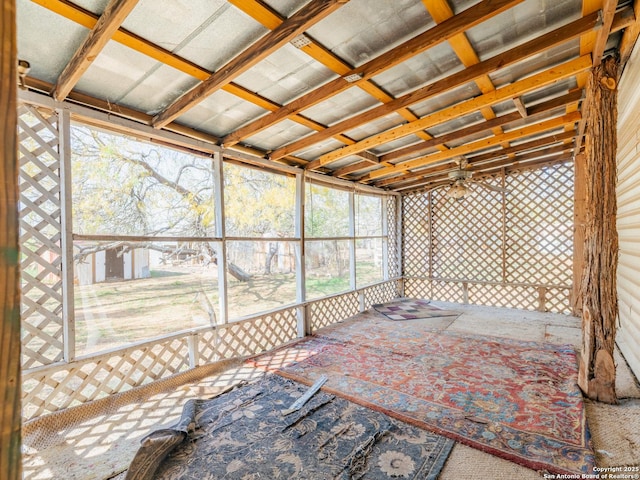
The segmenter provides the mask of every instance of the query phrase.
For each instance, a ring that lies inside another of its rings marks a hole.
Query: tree
[[[215,236],[214,180],[211,159],[136,141],[130,138],[75,125],[72,131],[73,220],[75,232],[88,235],[120,235],[194,237]],[[205,264],[218,262],[215,250],[208,242],[199,243],[196,249],[189,241],[172,249],[159,242],[146,242],[135,247],[160,251],[168,258],[181,256],[183,261],[196,258]],[[113,241],[87,247],[80,247],[75,257],[79,262],[90,253],[113,248]],[[236,265],[229,264],[228,272],[240,281],[247,281],[251,276]],[[123,247],[122,252],[134,247],[130,242],[115,242]]]

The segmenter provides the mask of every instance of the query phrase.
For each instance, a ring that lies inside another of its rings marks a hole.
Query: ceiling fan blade
[[[471,182],[484,188],[493,191],[501,193],[508,193],[508,190],[505,189],[501,187],[498,187],[487,184],[483,182],[475,181],[472,180]]]

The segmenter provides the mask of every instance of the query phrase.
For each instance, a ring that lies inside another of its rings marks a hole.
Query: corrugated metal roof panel
[[[247,138],[243,143],[250,146],[256,146],[266,151],[274,150],[281,145],[289,143],[311,132],[309,128],[291,120],[286,119],[279,123],[261,131],[251,137]]]
[[[234,7],[229,5],[223,5],[212,11],[211,6],[204,10],[208,15],[207,19],[180,44],[174,51],[181,56],[211,71],[217,70],[223,66],[253,43],[265,35],[269,30]],[[203,19],[203,14],[194,9],[194,16]],[[215,4],[216,8],[220,2],[216,0]]]
[[[397,126],[407,121],[397,113],[394,113],[347,131],[346,134],[355,140],[360,140],[387,130]]]
[[[286,44],[283,48],[278,50],[237,78],[235,83],[274,101],[280,104],[284,104],[319,86],[336,77],[336,74],[290,44]]]
[[[97,15],[99,15],[104,11],[106,7],[110,0],[74,0],[73,4],[74,3],[79,6]]]
[[[352,0],[340,9],[340,15],[334,15],[330,17],[331,21],[321,22],[308,30],[310,35],[321,42],[324,46],[353,66],[358,66],[385,51],[389,50],[403,41],[416,35],[434,25],[422,3],[409,0]]]
[[[377,100],[359,88],[354,86],[303,111],[304,115],[316,121],[325,125],[331,125],[380,104]]]
[[[409,136],[403,137],[393,141],[388,142],[384,144],[371,149],[369,150],[373,153],[377,155],[382,155],[393,151],[402,148],[407,147],[416,143],[416,135],[410,135]]]
[[[308,148],[295,153],[295,156],[307,160],[312,160],[323,154],[340,147],[344,146],[344,143],[340,142],[337,140],[331,138],[319,143],[312,146]]]
[[[189,42],[192,36],[196,35],[204,28],[232,7],[224,0],[192,0],[188,1],[162,0],[140,1],[135,8],[123,22],[122,27],[172,52],[178,52],[185,42]]]
[[[112,102],[122,98],[148,76],[149,72],[160,66],[158,61],[113,41],[108,43],[87,70],[76,85],[77,90],[99,98],[104,98]],[[143,100],[129,97],[129,105],[135,108]]]
[[[177,120],[179,123],[199,129],[220,137],[258,117],[265,113],[264,109],[241,99],[234,95],[230,94],[223,90],[220,90],[205,99],[183,114]]]
[[[287,18],[303,7],[312,0],[303,1],[305,0],[279,0],[276,2],[272,2],[275,4],[269,6],[282,17]]]
[[[582,0],[551,1],[545,0],[527,0],[493,18],[489,22],[485,22],[473,28],[467,30],[466,34],[481,60],[492,57],[512,47],[514,43],[522,43],[536,37],[554,27],[580,17]]]
[[[453,51],[449,44],[445,42],[402,63],[374,77],[374,82],[379,85],[387,92],[396,97],[403,95],[420,87],[434,82],[464,68],[462,64]]]
[[[496,72],[491,73],[490,77],[497,87],[511,83],[549,68],[553,65],[557,65],[573,59],[579,56],[580,48],[578,39],[572,41],[529,58],[524,62],[520,62],[507,69],[503,69]]]
[[[30,76],[55,84],[58,77],[75,51],[79,48],[89,31],[83,27],[64,18],[27,0],[17,0],[16,5],[16,14],[18,26],[17,39],[18,58],[29,61],[31,65]]]
[[[430,114],[465,100],[481,95],[481,92],[475,83],[468,83],[457,88],[444,93],[440,95],[412,106],[411,109],[414,113],[420,117]]]

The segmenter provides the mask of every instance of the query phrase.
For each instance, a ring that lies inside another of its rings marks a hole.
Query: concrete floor
[[[138,447],[140,439],[152,430],[173,424],[178,418],[186,399],[211,396],[218,389],[257,377],[261,373],[238,362],[228,362],[201,380],[171,388],[164,392],[128,394],[106,406],[103,412],[94,412],[83,419],[61,415],[53,422],[35,422],[25,428],[24,443],[24,479],[103,480],[107,478],[125,478],[117,474],[125,470]],[[580,319],[566,315],[477,306],[468,306],[443,302],[432,302],[437,305],[463,312],[460,316],[430,320],[443,330],[496,336],[520,340],[570,344],[578,349],[581,342]],[[621,404],[614,406],[597,404],[587,401],[587,415],[599,467],[640,465],[640,388],[619,352],[616,357],[618,372],[616,385]],[[538,479],[542,476],[537,472],[457,443],[439,477],[443,480],[483,479]],[[361,315],[381,315],[376,312],[370,311]]]

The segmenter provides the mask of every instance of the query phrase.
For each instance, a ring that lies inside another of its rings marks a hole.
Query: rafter
[[[465,66],[469,67],[481,62],[475,50],[469,41],[465,33],[461,33],[449,39],[449,43],[454,52]],[[423,3],[436,23],[440,23],[452,17],[454,13],[447,0],[423,0]],[[485,74],[474,80],[482,94],[495,90],[495,86],[487,74]],[[491,107],[487,106],[479,110],[485,119],[490,120],[496,117],[495,113]],[[495,127],[493,132],[497,135],[503,132],[500,127]]]
[[[498,126],[502,127],[507,124],[521,119],[526,117],[538,115],[549,111],[558,107],[578,103],[582,98],[583,94],[582,90],[576,90],[564,95],[527,108],[524,112],[514,112],[497,117],[494,119],[479,123],[435,138],[431,140],[397,150],[379,157],[380,161],[395,161],[414,154],[418,154],[435,146],[439,143],[447,143],[457,141],[471,135],[486,131]]]
[[[622,66],[626,65],[640,33],[640,0],[635,0],[633,6],[634,20],[625,30],[619,44],[620,58],[620,62]]]
[[[205,80],[213,73],[203,68],[124,29],[120,28],[112,36],[113,40],[138,52],[200,80]],[[76,23],[90,29],[94,28],[99,17],[81,7],[64,0],[31,0],[35,3]],[[237,85],[231,83],[224,86],[223,90],[270,111],[276,111],[280,105]]]
[[[341,7],[349,0],[318,0],[308,4],[280,25],[237,56],[204,81],[177,99],[164,110],[154,117],[152,125],[157,128],[161,128],[216,91],[258,63],[285,44]]]
[[[547,131],[568,125],[574,124],[581,119],[579,112],[573,112],[573,113],[542,122],[520,128],[498,135],[456,147],[444,152],[440,152],[397,164],[392,167],[387,167],[368,173],[367,180],[372,180],[382,177],[392,175],[397,175],[411,169],[421,167],[458,156],[463,155],[495,146],[505,142],[516,140]]]
[[[571,136],[569,131],[561,134],[556,134],[495,151],[473,157],[467,159],[468,165],[472,171],[482,171],[507,166],[515,163],[533,160],[560,153],[564,155],[574,150],[573,143],[556,145]],[[374,186],[399,190],[408,186],[416,186],[446,178],[444,173],[455,169],[451,162],[424,170],[409,173],[400,177],[394,177],[376,182]]]
[[[397,151],[378,157],[380,166],[391,166],[390,161],[401,159],[415,154],[419,154],[438,145],[461,140],[469,136],[480,133],[489,131],[498,126],[502,127],[508,124],[522,119],[520,112],[513,112],[511,113],[502,115],[494,119],[469,126],[435,138],[431,140],[397,150]],[[577,90],[564,95],[533,106],[528,109],[527,116],[532,117],[546,113],[556,108],[581,101],[582,95],[582,91]],[[367,162],[357,162],[341,168],[333,172],[333,176],[345,176],[358,171],[371,167],[371,163]]]
[[[541,159],[524,161],[516,159],[516,160],[511,159],[509,163],[504,162],[503,166],[489,170],[481,169],[473,172],[480,174],[478,178],[482,178],[491,175],[499,174],[504,168],[506,173],[512,172],[525,169],[537,168],[571,161],[572,157],[566,153],[557,154]],[[442,185],[450,184],[452,182],[445,180],[431,180],[428,182],[417,182],[413,185],[400,187],[396,190],[405,194],[424,189],[430,189]]]
[[[539,160],[542,158],[551,159],[549,158],[567,157],[567,154],[573,151],[573,145],[557,145],[559,146],[550,147],[519,155],[480,164],[474,164],[469,170],[475,173],[488,173],[504,167],[520,164],[531,161]],[[444,171],[449,172],[457,169],[448,164],[447,169],[428,176],[416,176],[413,180],[409,182],[405,178],[404,182],[398,182],[393,184],[393,189],[397,191],[439,181],[448,178],[447,173],[441,173]]]
[[[63,101],[108,42],[137,4],[139,0],[111,0],[83,43],[76,51],[59,77],[53,95],[57,101]]]
[[[316,104],[353,86],[361,86],[373,77],[442,42],[453,36],[489,19],[521,2],[523,0],[484,0],[444,22],[358,67],[352,69],[341,77],[334,80],[308,93],[284,106],[279,110],[266,115],[226,136],[223,140],[225,145],[232,145],[283,120],[292,114],[297,113]],[[343,77],[360,76],[360,80],[351,83]]]
[[[321,156],[317,162],[318,166],[323,166],[360,151],[366,150],[396,139],[412,134],[417,131],[443,123],[453,118],[458,118],[487,106],[531,92],[591,68],[591,58],[587,55],[570,61],[500,88],[494,91],[451,106],[424,117],[417,121],[406,124],[369,137],[352,145],[344,147]]]
[[[272,152],[271,159],[277,159],[289,154],[302,150],[333,136],[337,133],[349,130],[383,117],[402,107],[409,106],[424,101],[437,95],[454,89],[484,75],[512,65],[555,46],[575,38],[583,32],[590,31],[598,25],[598,14],[594,13],[588,17],[580,19],[546,34],[447,77],[418,89],[394,100],[385,105],[379,106],[331,126],[325,130],[308,136]]]

